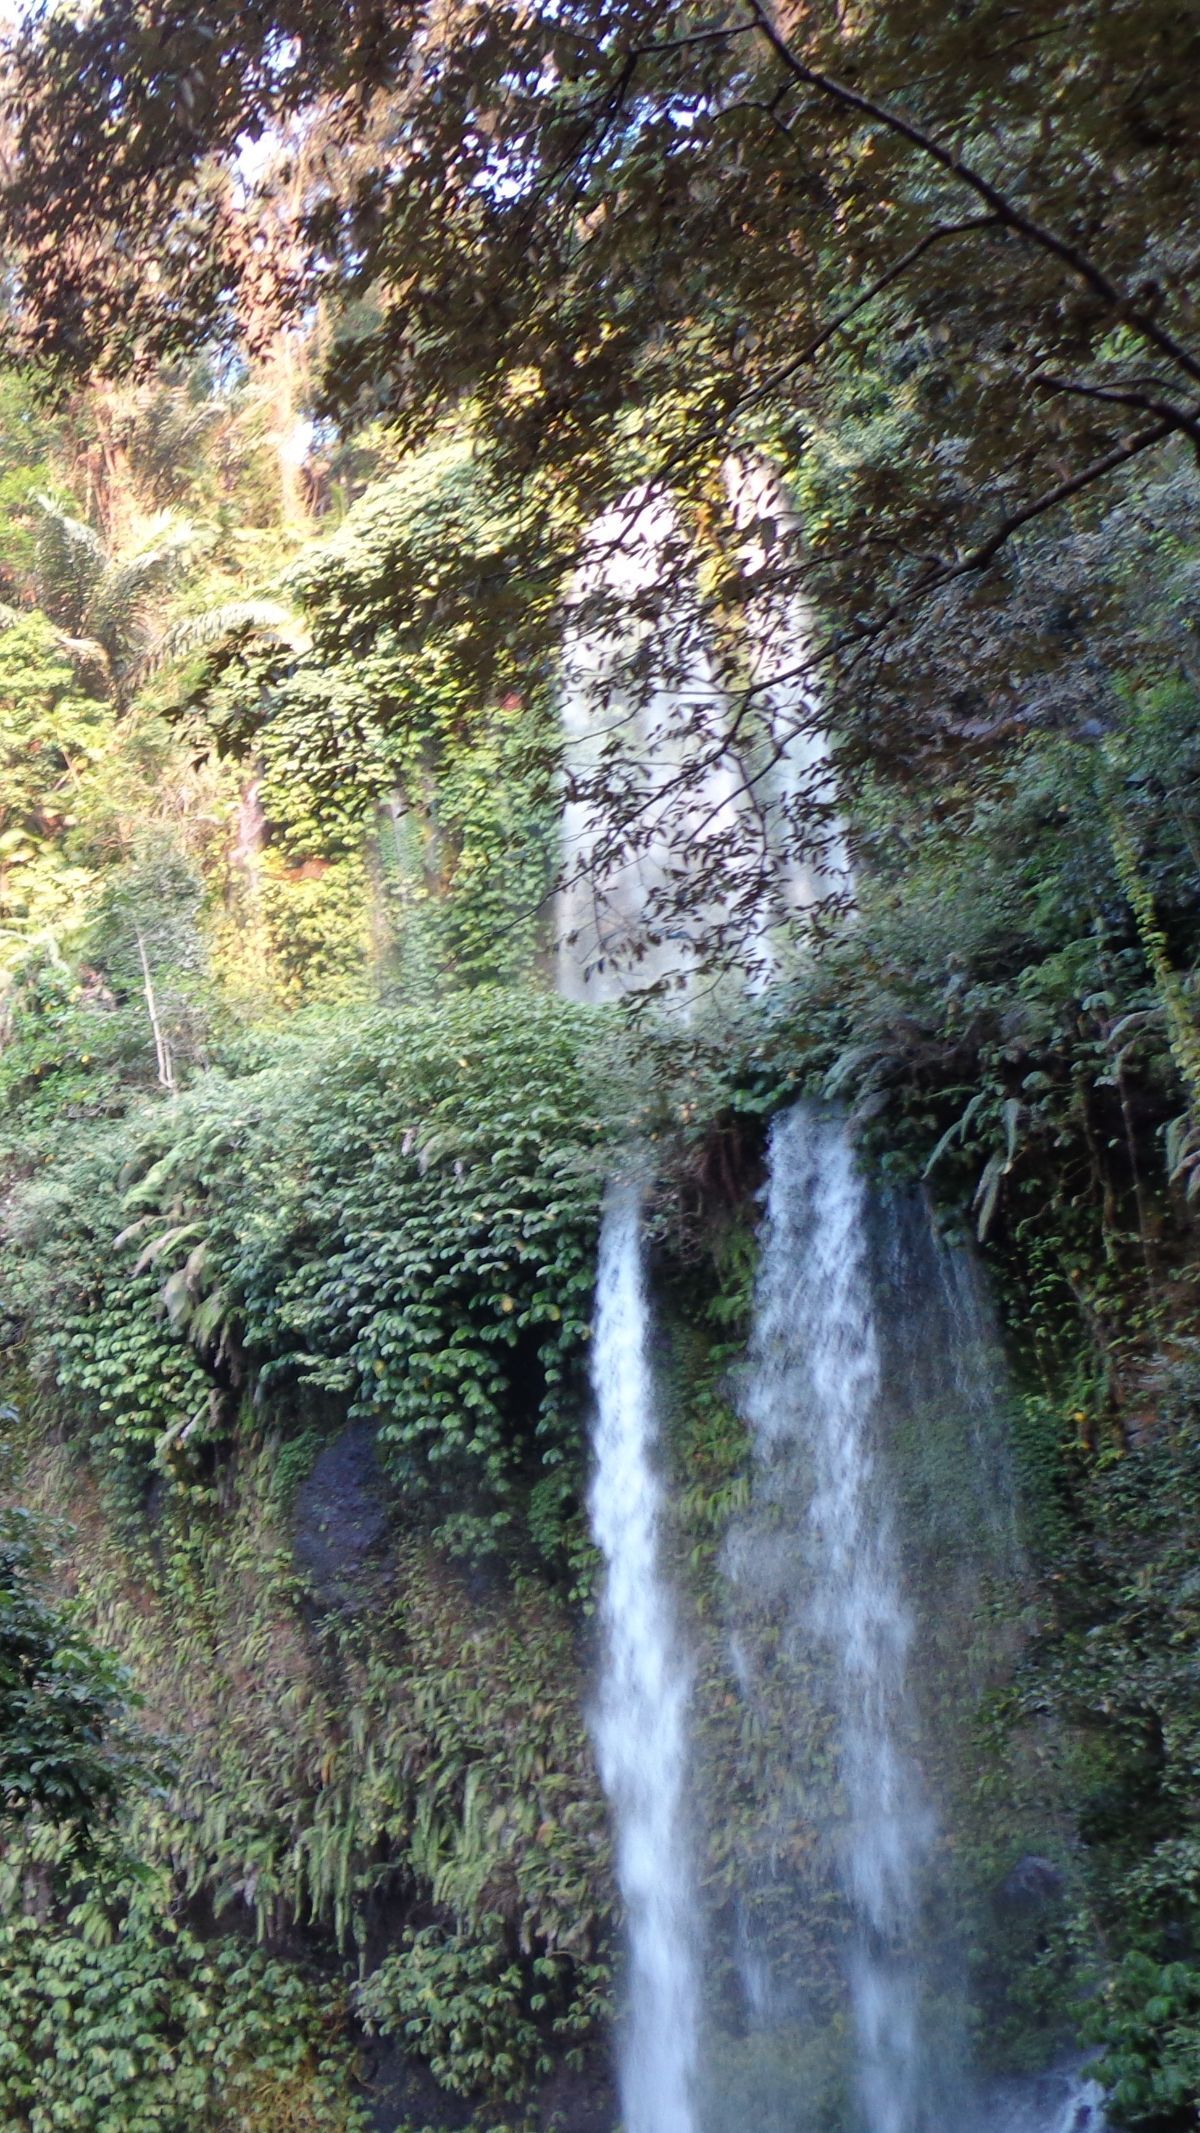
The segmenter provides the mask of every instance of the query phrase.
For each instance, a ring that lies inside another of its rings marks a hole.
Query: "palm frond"
[[[136,404],[130,449],[133,462],[147,490],[160,502],[174,502],[186,496],[197,452],[229,417],[226,402],[210,398],[196,399],[186,385],[158,386],[143,394]]]
[[[112,663],[107,647],[97,639],[89,636],[75,636],[61,630],[57,637],[58,647],[72,663],[78,684],[88,696],[103,699],[113,695],[114,679]]]
[[[118,673],[136,664],[143,648],[146,628],[144,609],[150,597],[178,581],[197,542],[196,530],[189,522],[164,513],[145,541],[133,554],[117,558],[104,569],[93,589],[86,613],[87,632],[106,645]]]
[[[294,611],[277,601],[233,601],[178,619],[145,650],[128,677],[135,687],[166,666],[180,663],[202,652],[232,648],[237,641],[252,634],[271,637],[289,649],[302,650],[308,639]]]
[[[90,601],[105,570],[104,544],[96,531],[57,505],[52,498],[39,492],[33,499],[41,515],[36,538],[36,564],[41,604],[54,622],[73,635],[79,633]]]

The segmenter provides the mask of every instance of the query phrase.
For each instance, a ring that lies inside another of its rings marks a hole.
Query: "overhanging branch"
[[[975,193],[1003,224],[1043,251],[1057,258],[1103,302],[1113,315],[1200,384],[1200,360],[1162,326],[1083,251],[1019,207],[986,176],[909,117],[809,65],[798,55],[773,21],[763,0],[747,0],[752,18],[780,62],[797,81],[894,133]]]

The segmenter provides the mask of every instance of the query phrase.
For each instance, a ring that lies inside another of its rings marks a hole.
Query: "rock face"
[[[460,2133],[480,2125],[480,2100],[451,2096],[439,2087],[426,2067],[403,2051],[394,2038],[363,2038],[358,2057],[372,2133],[396,2133],[396,2128],[410,2125],[427,2129],[427,2133]],[[513,2116],[537,2127],[537,2133],[613,2133],[618,2111],[605,2046],[589,2053],[585,2065],[575,2070],[560,2064],[523,2103],[509,2107]],[[495,2107],[498,2119],[509,2116],[503,2105]]]
[[[1009,1907],[1025,1909],[1044,1906],[1061,1896],[1064,1885],[1064,1877],[1060,1869],[1050,1860],[1035,1854],[1026,1854],[1018,1861],[1005,1878],[997,1892],[1001,1903]]]
[[[323,1610],[352,1607],[360,1596],[363,1580],[382,1559],[389,1531],[387,1488],[378,1459],[373,1428],[363,1421],[348,1424],[319,1454],[310,1473],[297,1490],[293,1507],[293,1550],[297,1566],[308,1581],[314,1601]]]
[[[410,2124],[436,2130],[440,2133],[457,2133],[470,2126],[475,2114],[474,2101],[447,2095],[424,2066],[404,2053],[394,2039],[365,2039],[360,2052],[360,2066],[372,2133],[395,2133],[396,2127]]]

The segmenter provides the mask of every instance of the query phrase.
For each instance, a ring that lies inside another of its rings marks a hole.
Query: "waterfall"
[[[641,1192],[626,1181],[609,1188],[600,1243],[592,1367],[594,1402],[594,1472],[589,1502],[593,1533],[603,1558],[601,1680],[593,1721],[600,1775],[614,1819],[617,1876],[628,1923],[629,2001],[620,2068],[625,2133],[696,2133],[695,2087],[699,2032],[698,1935],[684,1825],[689,1679],[662,1564],[663,1488],[656,1468],[657,1422],[648,1353],[648,1318],[640,1245]]]
[[[749,725],[758,743],[748,751],[760,771],[759,804],[769,821],[774,880],[759,909],[755,960],[764,981],[777,973],[778,957],[772,937],[782,921],[831,897],[845,897],[851,886],[851,871],[830,767],[828,742],[813,666],[816,637],[812,613],[797,574],[803,544],[798,516],[779,475],[768,461],[754,455],[729,458],[724,467],[724,483],[740,544],[741,567],[748,587],[743,620],[752,715]]]
[[[844,1129],[801,1107],[775,1123],[754,1325],[740,1405],[754,1443],[750,1504],[735,1514],[722,1551],[730,1617],[727,1655],[715,1658],[703,1722],[688,1730],[690,1678],[661,1552],[664,1509],[640,1242],[641,1192],[629,1181],[610,1187],[602,1226],[593,1349],[594,1471],[588,1507],[603,1562],[600,1683],[592,1723],[627,1924],[628,1998],[619,2065],[624,2133],[795,2133],[832,2122],[851,2071],[864,2133],[928,2133],[949,2123],[988,2133],[1101,2133],[1103,2104],[1095,2084],[1072,2074],[1065,2095],[1035,2083],[988,2095],[967,2067],[961,1901],[949,1843],[934,1857],[935,1793],[949,1829],[972,1719],[999,1648],[978,1618],[1022,1576],[1016,1500],[997,1387],[995,1329],[972,1261],[939,1240],[920,1198],[867,1198]],[[567,783],[558,919],[560,991],[582,1001],[669,988],[690,1011],[708,949],[737,936],[747,990],[778,975],[797,913],[845,904],[852,878],[812,676],[798,526],[780,481],[764,462],[729,461],[725,488],[741,562],[740,648],[717,661],[699,596],[695,555],[670,497],[655,488],[633,490],[594,524],[568,602],[561,689]],[[709,1798],[720,1868],[710,1876],[708,2027],[700,2050],[700,1901],[686,1806],[735,1754],[734,1791]],[[914,1757],[920,1730],[929,1786]]]
[[[756,455],[727,461],[723,478],[746,591],[737,658],[720,662],[700,592],[697,550],[663,488],[637,487],[600,515],[589,530],[568,598],[559,694],[568,789],[562,824],[562,886],[557,903],[558,987],[568,998],[609,999],[659,986],[688,992],[715,950],[735,957],[744,985],[756,990],[778,972],[781,943],[800,911],[849,893],[850,875],[811,665],[812,617],[797,582],[800,527],[777,473]]]
[[[1084,2075],[1075,2075],[1054,2125],[1053,2133],[1105,2133],[1106,2120],[1104,2091],[1096,2081]]]
[[[743,1405],[755,1444],[757,1504],[730,1557],[734,1584],[767,1581],[792,1641],[813,1645],[826,1661],[843,1810],[836,1837],[839,1873],[852,1918],[847,1964],[855,2022],[860,2098],[868,2133],[910,2133],[919,2120],[922,2078],[915,1940],[922,1869],[932,1838],[932,1817],[905,1743],[912,1726],[907,1667],[913,1625],[902,1594],[896,1541],[874,1447],[881,1383],[880,1349],[871,1291],[863,1193],[845,1132],[799,1107],[775,1123],[753,1338]]]
[[[1023,2084],[1014,2084],[1007,2095],[998,2096],[986,2116],[986,2133],[1106,2133],[1107,2123],[1104,2092],[1085,2064],[1065,2067],[1040,2077],[1027,2077]]]
[[[567,799],[562,823],[563,886],[558,907],[558,989],[571,999],[609,999],[659,983],[684,988],[699,968],[695,943],[720,916],[689,891],[677,910],[683,880],[695,869],[731,871],[736,862],[738,766],[728,747],[725,708],[693,585],[695,562],[672,502],[663,492],[640,487],[602,514],[589,531],[582,564],[570,591],[559,694],[568,769],[584,790],[605,771],[622,804],[615,809],[596,793]]]

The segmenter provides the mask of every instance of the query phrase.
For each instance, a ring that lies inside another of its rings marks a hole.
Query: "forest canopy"
[[[9,39],[7,173],[0,210],[12,269],[11,343],[53,377],[121,372],[158,356],[317,332],[316,405],[342,424],[378,414],[409,445],[463,409],[512,508],[527,635],[557,630],[554,598],[529,606],[531,581],[557,593],[585,525],[632,480],[669,482],[685,513],[710,514],[728,455],[764,442],[800,469],[808,541],[776,528],[772,566],[781,584],[806,588],[823,626],[804,656],[833,694],[848,739],[902,767],[1000,744],[1063,709],[1104,649],[1109,583],[1079,602],[1072,536],[1094,534],[1137,473],[1156,497],[1200,446],[1200,354],[1191,271],[1197,248],[1197,140],[1190,107],[1200,29],[1187,6],[1084,0],[1052,11],[1010,0],[970,4],[706,8],[631,5],[193,9],[102,3],[26,16]],[[715,605],[736,595],[741,552],[726,539],[711,589]],[[970,646],[970,683],[946,689],[948,647]],[[515,624],[502,596],[491,618],[499,636]]]

